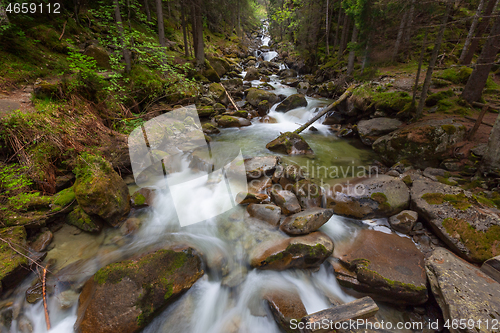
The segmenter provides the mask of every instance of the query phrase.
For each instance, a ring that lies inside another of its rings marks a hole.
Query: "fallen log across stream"
[[[296,134],[298,134],[304,130],[319,119],[328,112],[330,111],[337,106],[351,95],[353,91],[357,86],[356,84],[353,84],[334,102],[314,116],[313,118],[293,132]]]

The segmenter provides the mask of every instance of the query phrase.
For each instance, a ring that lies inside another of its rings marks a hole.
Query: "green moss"
[[[380,204],[388,203],[387,202],[388,200],[385,194],[381,192],[376,192],[371,194],[371,198]]]
[[[407,105],[411,104],[412,98],[408,93],[404,92],[384,92],[373,95],[373,101],[376,109],[387,111],[400,111],[404,110]]]
[[[466,84],[468,79],[473,71],[472,68],[466,67],[467,66],[463,66],[458,68],[457,67],[449,68],[442,71],[436,73],[436,77],[446,80],[447,80],[455,84]]]
[[[437,105],[439,101],[449,98],[454,96],[454,93],[452,89],[447,90],[439,92],[432,94],[428,96],[425,102],[426,106],[432,107],[433,106]]]
[[[456,195],[448,194],[445,195],[440,193],[425,193],[422,197],[427,203],[435,205],[440,204],[447,202],[451,204],[455,208],[461,210],[465,210],[469,208],[472,204],[463,192]]]
[[[500,242],[498,241],[500,238],[500,226],[496,225],[491,226],[486,232],[480,231],[477,230],[466,221],[462,219],[447,218],[443,220],[442,225],[450,235],[457,233],[459,234],[461,242],[465,245],[470,252],[473,258],[474,258],[480,262],[484,261],[500,253]]]
[[[146,202],[146,198],[142,194],[138,192],[134,192],[131,197],[133,201],[136,206],[141,206],[145,204]]]
[[[447,177],[440,176],[436,176],[436,177],[439,182],[447,185],[454,186],[458,184],[456,181],[449,180]]]
[[[451,135],[455,134],[457,130],[455,126],[450,124],[444,124],[446,125],[441,125],[441,127],[447,134],[451,136]]]
[[[408,175],[406,175],[406,176],[402,178],[402,181],[408,186],[412,186],[413,182],[410,176]]]
[[[54,197],[54,202],[53,200],[54,205],[61,206],[59,207],[64,207],[68,205],[75,200],[75,195],[73,187],[71,187],[58,192]]]
[[[15,269],[20,266],[28,266],[28,259],[14,251],[8,244],[4,242],[0,242],[0,262],[2,263],[0,266],[0,281],[2,280]],[[5,228],[0,231],[0,237],[10,242],[11,245],[23,254],[25,252],[26,244],[26,231],[24,227],[21,226],[17,227]]]
[[[94,221],[93,218],[83,211],[80,206],[77,206],[71,213],[67,215],[66,220],[67,223],[87,232],[100,232],[101,228],[100,224]]]

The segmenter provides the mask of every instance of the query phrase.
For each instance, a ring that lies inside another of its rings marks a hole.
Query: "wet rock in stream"
[[[101,269],[87,281],[80,296],[78,311],[78,318],[74,328],[80,333],[107,333],[116,332],[127,333],[138,332],[148,324],[156,314],[174,301],[177,296],[188,290],[204,273],[201,260],[194,250],[190,248],[179,248],[171,250],[161,250],[141,256],[137,258],[111,264]]]

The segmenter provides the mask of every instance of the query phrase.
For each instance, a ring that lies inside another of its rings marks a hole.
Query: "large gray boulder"
[[[341,184],[326,191],[326,208],[332,208],[336,214],[359,219],[370,218],[390,217],[408,208],[410,201],[409,189],[401,179],[385,175],[379,175],[376,177],[366,178],[362,178],[346,184]]]
[[[371,146],[373,142],[381,136],[389,133],[398,129],[402,124],[402,122],[396,119],[388,118],[380,117],[382,118],[375,118],[368,120],[364,120],[360,121],[357,125],[358,132],[361,140],[365,145]]]
[[[266,100],[268,101],[270,106],[279,102],[280,101],[279,97],[275,94],[271,92],[259,89],[254,88],[250,88],[248,91],[246,98],[249,104],[250,104],[255,107],[258,107],[259,103]]]
[[[444,184],[430,180],[419,179],[413,182],[411,190],[411,206],[432,228],[437,236],[451,248],[457,254],[469,261],[480,263],[500,253],[500,219],[496,210],[488,201],[458,187]]]
[[[499,327],[495,329],[491,325],[500,321],[500,284],[496,282],[478,269],[470,264],[459,258],[449,251],[443,248],[437,248],[426,262],[426,272],[433,293],[442,311],[445,321],[456,324],[449,328],[451,333],[484,333],[497,332]],[[464,320],[467,324],[460,328]],[[474,324],[469,325],[470,321]]]
[[[464,140],[466,132],[466,127],[459,123],[455,123],[451,120],[433,120],[404,127],[379,138],[373,143],[372,147],[383,159],[387,163],[392,165],[402,160],[407,160],[418,168],[435,167],[439,166],[441,161],[451,156],[452,150],[452,146]]]

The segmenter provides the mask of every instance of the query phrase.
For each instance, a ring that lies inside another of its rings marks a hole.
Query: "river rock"
[[[293,69],[284,69],[279,72],[279,76],[282,80],[283,79],[290,77],[296,77],[297,75],[297,71]]]
[[[227,60],[223,58],[213,57],[208,60],[210,64],[217,73],[219,77],[223,77],[226,73],[230,71],[231,67]]]
[[[308,314],[298,292],[295,290],[274,290],[276,291],[269,292],[264,295],[264,299],[265,299],[277,324],[281,327],[281,329],[288,333],[300,333],[299,329],[291,329],[291,320],[295,319],[295,323],[300,322],[300,319]]]
[[[229,101],[228,97],[224,88],[220,83],[211,83],[208,89],[210,94],[216,102],[220,103],[224,105],[228,105]]]
[[[226,127],[224,128],[231,127],[241,127],[250,126],[251,122],[247,119],[239,117],[235,117],[227,115],[222,115],[224,116],[218,116],[215,118],[217,122],[219,127]]]
[[[74,226],[81,230],[88,232],[99,232],[102,228],[102,224],[98,217],[91,216],[84,211],[80,206],[77,206],[71,213],[66,216],[66,223]]]
[[[244,164],[246,172],[247,179],[252,179],[259,178],[262,176],[272,176],[279,162],[279,158],[276,156],[265,156],[261,157],[256,157],[248,159],[245,159]]]
[[[53,238],[53,234],[50,230],[46,230],[39,235],[38,236],[36,240],[31,244],[31,248],[36,252],[40,252],[45,251],[50,244]]]
[[[259,69],[251,67],[253,68],[248,68],[244,78],[245,81],[250,81],[257,80],[260,78],[260,74]]]
[[[418,213],[410,210],[404,210],[398,214],[394,215],[389,218],[389,222],[392,228],[396,231],[406,234],[410,233],[418,218]]]
[[[15,226],[17,227],[4,228],[0,230],[0,237],[9,242],[14,248],[18,250],[21,254],[15,251],[9,246],[6,243],[2,242],[0,248],[0,261],[2,264],[0,270],[0,293],[4,290],[12,288],[24,279],[30,272],[28,259],[22,255],[27,255],[26,246],[26,229],[22,226]]]
[[[246,98],[248,103],[252,105],[254,107],[258,107],[259,103],[260,103],[265,100],[267,100],[268,101],[270,106],[271,106],[279,102],[279,97],[275,94],[271,92],[265,90],[253,88],[249,88]]]
[[[391,303],[416,305],[425,303],[428,298],[426,283],[426,276],[424,268],[424,254],[420,252],[411,239],[373,230],[364,229],[360,231],[352,245],[336,249],[335,255],[339,262],[331,261],[340,285],[351,288],[360,293],[368,295],[377,300]]]
[[[75,326],[76,332],[85,333],[110,333],[114,332],[129,333],[141,331],[152,319],[181,294],[189,289],[204,273],[201,260],[194,250],[190,248],[180,248],[176,249],[160,250],[142,256],[138,258],[111,264],[101,269],[90,279],[85,284],[79,299],[78,316]]]
[[[389,133],[398,129],[402,124],[402,122],[396,119],[388,118],[380,117],[382,118],[375,118],[368,120],[364,120],[360,121],[357,125],[358,132],[361,140],[365,145],[371,146],[373,142],[381,136]]]
[[[293,236],[297,235],[301,235],[308,234],[317,230],[330,219],[333,214],[333,209],[311,208],[306,210],[292,215],[286,218],[280,225],[280,229],[286,233]]]
[[[305,107],[309,104],[308,103],[304,95],[300,94],[293,94],[289,96],[276,107],[276,111],[281,112],[286,112],[293,109],[301,107]]]
[[[211,63],[205,63],[205,67],[202,72],[202,75],[211,82],[220,82],[220,78],[216,71],[215,70],[210,64]]]
[[[263,176],[257,179],[252,179],[248,184],[248,192],[256,194],[264,191],[272,186],[272,181],[271,177]]]
[[[261,193],[240,192],[239,192],[237,195],[236,200],[241,205],[254,203],[259,204],[257,203],[269,202],[269,197],[267,194]]]
[[[79,170],[74,187],[75,196],[78,203],[81,208],[86,214],[98,216],[112,226],[116,226],[130,211],[130,197],[127,185],[120,176],[116,173],[108,162],[99,156],[89,154],[84,157],[80,157],[76,164]]]
[[[280,207],[283,213],[287,215],[290,214],[294,214],[301,211],[301,207],[297,198],[293,192],[286,190],[272,190],[271,193],[272,200]]]
[[[130,217],[132,218],[129,218],[122,224],[120,228],[120,233],[121,231],[122,235],[127,235],[132,234],[139,230],[143,222],[140,218],[134,217]]]
[[[220,133],[220,131],[217,127],[210,123],[206,123],[202,125],[202,127],[203,133],[207,135],[218,134]]]
[[[481,267],[481,271],[482,271],[491,277],[499,283],[500,283],[500,256],[496,256],[496,257],[490,259],[484,262],[482,266]]]
[[[296,195],[302,208],[304,209],[316,207],[320,207],[322,204],[323,195],[323,191],[319,183],[313,180],[309,179],[301,179],[303,180],[298,180],[293,183],[292,190]],[[282,181],[283,184],[285,181]]]
[[[492,203],[478,197],[473,194],[458,187],[452,186],[429,180],[415,180],[411,188],[412,207],[423,219],[429,223],[436,235],[452,249],[457,254],[469,261],[480,263],[500,253],[500,245],[498,241],[500,233],[500,219],[497,212]]]
[[[84,55],[94,58],[98,67],[106,69],[111,69],[110,62],[110,55],[108,51],[104,48],[103,47],[91,44],[85,50]]]
[[[283,79],[281,82],[282,84],[287,85],[291,87],[297,87],[299,80],[295,77],[290,77]]]
[[[401,179],[385,175],[379,175],[376,177],[358,179],[351,183],[336,186],[325,194],[326,198],[326,208],[332,208],[336,214],[359,219],[370,218],[390,217],[408,208],[410,201],[410,192],[406,185]]]
[[[137,207],[149,206],[153,206],[156,196],[156,189],[142,188],[132,194],[131,199],[133,205]]]
[[[248,204],[247,210],[251,217],[257,218],[266,222],[273,226],[277,227],[279,224],[281,216],[281,208],[277,206],[270,204]]]
[[[241,91],[241,90],[243,87],[243,80],[240,78],[234,78],[226,80],[223,83],[223,85],[226,89],[227,90],[231,92]]]
[[[462,319],[467,323],[470,319],[475,324],[471,326],[467,325],[463,328],[459,329],[455,327],[450,328],[450,332],[478,333],[479,332],[487,333],[497,331],[491,328],[491,323],[500,321],[500,284],[492,279],[475,267],[459,258],[449,251],[443,248],[436,248],[426,262],[426,267],[427,275],[433,293],[442,311],[445,321],[454,322],[460,324]],[[490,324],[489,328],[486,323]]]
[[[252,266],[259,269],[284,270],[289,268],[310,269],[318,268],[333,252],[333,242],[328,236],[320,232],[315,232],[308,235],[277,240],[271,240],[260,243],[253,248],[250,253],[250,262]]]
[[[401,160],[407,160],[417,167],[423,169],[430,166],[435,167],[439,166],[440,162],[450,156],[452,152],[450,148],[459,142],[463,141],[466,133],[466,127],[460,123],[455,123],[451,120],[432,120],[407,126],[381,137],[374,142],[372,147],[383,159],[387,163],[392,165]]]
[[[295,133],[291,132],[285,132],[275,139],[267,144],[266,148],[272,151],[284,154],[291,155],[313,155],[314,153],[308,143],[299,135]]]
[[[297,86],[297,91],[301,94],[306,94],[310,92],[311,88],[309,82],[305,81],[306,82],[299,82]]]

